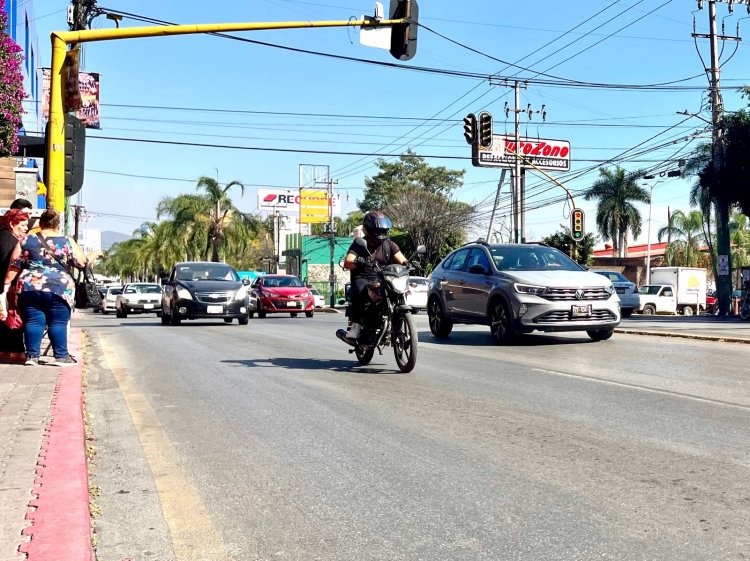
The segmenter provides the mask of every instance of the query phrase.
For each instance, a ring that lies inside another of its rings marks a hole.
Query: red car
[[[706,309],[709,314],[713,314],[716,310],[717,302],[717,297],[715,291],[708,291],[706,297]]]
[[[303,284],[297,276],[272,274],[257,277],[251,287],[252,297],[256,298],[257,304],[257,313],[259,318],[264,318],[267,313],[288,313],[295,318],[299,312],[304,312],[307,317],[314,317],[314,297],[309,288]]]

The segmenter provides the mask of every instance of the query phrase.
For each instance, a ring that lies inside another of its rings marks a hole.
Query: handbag
[[[23,319],[18,308],[18,294],[17,285],[18,275],[16,278],[11,284],[7,291],[6,297],[7,307],[7,316],[4,322],[8,328],[13,330],[23,328]]]
[[[102,302],[102,298],[101,294],[97,288],[93,276],[89,263],[83,269],[76,283],[75,294],[75,306],[80,309],[87,308],[97,308],[101,306]]]

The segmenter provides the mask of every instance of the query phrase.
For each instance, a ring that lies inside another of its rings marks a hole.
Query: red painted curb
[[[28,561],[93,561],[89,504],[88,474],[85,447],[85,437],[83,417],[82,357],[80,329],[72,329],[68,348],[80,360],[76,366],[61,368],[52,403],[51,414],[52,419],[48,425],[37,465],[34,494],[27,517],[33,523],[22,532],[31,537],[30,541],[21,545],[18,550],[27,554]]]

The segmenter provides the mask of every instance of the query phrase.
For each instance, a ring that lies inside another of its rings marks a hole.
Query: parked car
[[[183,319],[189,320],[202,319],[223,319],[225,323],[231,323],[234,318],[242,325],[247,325],[249,321],[249,298],[248,291],[249,279],[241,279],[235,269],[226,263],[206,262],[181,262],[174,266],[164,284],[164,293],[161,301],[162,325],[179,325]]]
[[[715,315],[718,311],[718,298],[715,290],[708,290],[706,294],[706,310],[708,314]]]
[[[123,286],[121,293],[116,296],[115,305],[115,310],[117,317],[126,318],[128,314],[143,313],[156,313],[158,317],[162,314],[160,306],[162,294],[162,288],[159,284],[151,283],[128,283]]]
[[[586,270],[558,250],[541,244],[503,244],[491,245],[481,240],[466,245],[447,255],[431,274],[429,283],[428,312],[430,330],[437,338],[448,337],[455,323],[488,325],[498,343],[507,343],[517,335],[537,330],[546,332],[565,331],[585,331],[593,341],[609,340],[620,321],[620,301],[610,280],[602,276]]]
[[[101,303],[99,310],[103,315],[116,311],[116,301],[118,295],[122,294],[122,286],[109,286],[104,288]]]
[[[295,318],[299,312],[304,312],[307,317],[314,317],[314,297],[309,288],[303,284],[299,277],[292,275],[269,274],[256,278],[252,285],[252,293],[257,299],[257,313],[259,318],[264,318],[269,313],[288,313]]]
[[[417,313],[420,311],[426,310],[429,290],[429,280],[424,277],[409,277],[408,282],[408,291],[406,295],[406,304],[412,308],[412,313]]]
[[[323,308],[326,303],[325,298],[318,290],[314,288],[310,288],[310,291],[313,296],[314,300],[314,308]]]
[[[621,313],[622,317],[630,317],[633,312],[640,309],[640,298],[638,292],[638,288],[635,283],[628,280],[621,272],[605,270],[593,270],[592,272],[602,275],[610,280],[615,288],[621,303]]]

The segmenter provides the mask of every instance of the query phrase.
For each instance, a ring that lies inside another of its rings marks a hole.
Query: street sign
[[[727,276],[730,274],[729,267],[729,260],[727,255],[718,255],[718,276]]]
[[[527,161],[538,169],[549,171],[570,171],[570,145],[569,141],[529,138],[521,137],[516,148],[515,137],[506,135],[493,135],[492,145],[487,148],[475,145],[472,149],[472,164],[477,167],[489,167],[514,168],[516,160],[516,151],[522,156],[521,168],[530,167],[525,165]]]

